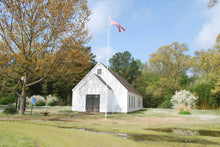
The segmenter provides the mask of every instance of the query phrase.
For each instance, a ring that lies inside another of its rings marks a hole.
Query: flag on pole
[[[123,32],[124,31],[126,30],[119,24],[115,21],[111,19],[111,26],[114,25],[116,25],[119,31],[120,33],[122,28]]]

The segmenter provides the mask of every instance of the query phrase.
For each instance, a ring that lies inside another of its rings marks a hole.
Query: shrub
[[[0,101],[0,105],[8,105],[8,104],[16,102],[15,101],[15,96],[11,95],[9,95],[9,96],[1,98]]]
[[[190,83],[187,87],[189,90],[198,96],[198,99],[196,105],[201,109],[206,109],[217,108],[220,103],[220,102],[216,96],[214,95],[217,93],[212,93],[214,86],[215,81],[211,80],[211,78],[207,75],[208,76],[203,76],[200,78],[198,78]]]
[[[188,111],[180,111],[179,114],[187,115],[191,115],[192,114]]]
[[[8,114],[16,114],[17,112],[16,108],[11,106],[7,106],[6,108],[5,106],[3,113]]]
[[[44,97],[39,95],[33,95],[29,100],[30,105],[32,103],[32,99],[35,98],[35,105],[38,106],[45,106],[46,105],[46,101]]]
[[[32,98],[30,98],[26,96],[26,105],[27,105],[31,104]],[[31,100],[30,101],[30,99],[31,99]]]
[[[182,91],[177,91],[176,90],[175,95],[172,96],[171,101],[174,106],[180,110],[178,111],[190,111],[193,106],[194,106],[196,101],[198,97],[196,97],[191,93],[190,92],[185,90],[180,90]]]
[[[169,99],[166,100],[162,103],[160,107],[163,108],[167,109],[172,108],[173,105]]]
[[[47,105],[52,106],[56,106],[58,103],[58,98],[55,96],[49,95],[45,98],[47,99]]]

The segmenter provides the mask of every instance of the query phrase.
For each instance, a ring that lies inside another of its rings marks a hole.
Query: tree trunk
[[[24,77],[22,77],[22,90],[21,88],[22,91],[20,99],[21,103],[20,104],[20,109],[19,113],[20,115],[24,115],[25,108],[26,96],[26,89],[27,79],[27,75],[26,73]]]
[[[20,99],[20,103],[21,101],[20,105],[20,109],[19,113],[20,115],[24,115],[25,105],[26,92],[25,89],[24,84],[22,87],[22,93]]]

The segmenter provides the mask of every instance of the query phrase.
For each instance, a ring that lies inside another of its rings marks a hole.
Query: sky
[[[193,56],[195,51],[210,48],[215,44],[215,40],[220,31],[220,3],[219,3],[209,10],[207,7],[209,0],[88,0],[88,5],[91,11],[90,20],[87,24],[90,34],[92,38],[86,46],[91,46],[92,52],[97,56],[96,60],[101,62],[107,65],[107,50],[108,16],[109,16],[127,30],[120,33],[115,25],[110,27],[109,56],[110,59],[115,53],[120,52],[129,51],[134,59],[140,59],[143,63],[148,62],[151,54],[156,52],[159,47],[171,44],[176,41],[180,43],[180,44],[185,43],[189,46],[189,51],[185,53]]]

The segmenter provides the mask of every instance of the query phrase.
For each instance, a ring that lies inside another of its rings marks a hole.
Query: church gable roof
[[[92,73],[88,78],[87,80],[83,80],[80,84],[81,86],[79,87],[84,87],[88,82],[90,80],[94,77],[97,79],[99,79],[97,80],[101,82],[100,83],[104,85],[105,86],[106,86],[106,82],[98,75],[97,75],[94,73]],[[113,90],[112,89],[108,84],[107,87],[109,90]],[[75,87],[74,86],[74,88],[75,88]]]
[[[141,95],[129,82],[118,74],[113,71],[114,70],[108,69],[115,78],[125,87],[128,91],[138,95],[141,96]],[[103,63],[102,65],[106,68],[107,68]]]
[[[112,74],[128,91],[141,96],[141,95],[128,81],[116,73],[110,69],[108,69]]]
[[[140,96],[142,95],[129,83],[128,82],[128,81],[113,71],[105,66],[104,64],[100,63],[98,63],[79,83],[73,88],[73,90],[75,89],[84,82],[88,80],[89,77],[95,75],[105,86],[106,84],[105,80],[98,75],[94,73],[94,70],[96,70],[98,66],[99,65],[101,64],[103,66],[119,81],[129,92],[136,94]],[[108,85],[107,84],[108,88],[108,89],[112,90],[112,88]]]

